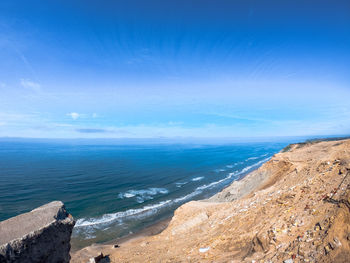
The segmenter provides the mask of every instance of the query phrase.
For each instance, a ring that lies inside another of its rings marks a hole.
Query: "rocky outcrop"
[[[54,201],[28,212],[1,222],[0,223],[0,263],[11,262],[20,262],[32,263],[30,262],[64,263],[70,261],[70,238],[75,222],[71,215],[66,212],[63,202],[58,201]]]

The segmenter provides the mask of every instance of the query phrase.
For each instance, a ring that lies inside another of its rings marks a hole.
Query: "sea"
[[[102,141],[48,140],[0,140],[0,221],[23,213],[54,200],[61,200],[76,220],[72,236],[72,246],[77,249],[95,243],[104,243],[139,231],[171,216],[176,208],[189,201],[209,198],[234,181],[239,179],[260,166],[291,141],[253,142],[228,142],[196,143],[188,141],[180,143],[174,142],[138,142],[126,143]]]

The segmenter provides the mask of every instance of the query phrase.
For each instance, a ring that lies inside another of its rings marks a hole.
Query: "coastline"
[[[96,251],[100,249],[108,247],[112,247],[115,245],[122,245],[131,241],[134,240],[145,237],[156,235],[160,233],[165,229],[166,229],[170,222],[172,218],[172,216],[168,217],[160,220],[134,233],[129,234],[125,236],[108,241],[101,243],[95,243],[91,245],[81,248],[72,247],[71,250],[71,254],[75,254],[79,251],[83,250],[90,247],[93,247]]]
[[[275,155],[258,169],[248,174],[240,181],[236,181],[208,200],[192,201],[180,206],[175,212],[168,226],[159,234],[148,236],[136,236],[123,242],[116,249],[109,245],[95,247],[91,246],[72,254],[72,263],[84,262],[102,252],[112,262],[261,262],[346,262],[350,254],[350,220],[350,211],[347,205],[350,200],[350,139],[335,141],[319,141],[291,145]]]
[[[106,252],[107,251],[111,253],[115,250],[114,245],[123,246],[130,242],[157,235],[166,229],[169,225],[174,216],[174,213],[168,217],[160,220],[134,233],[102,243],[97,243],[81,248],[72,247],[71,252],[71,263],[82,262],[82,259],[87,260],[95,255],[99,254],[102,250]],[[257,166],[252,170],[243,174],[237,179],[233,181],[228,185],[207,199],[197,200],[197,202],[225,202],[230,200],[221,197],[222,193],[233,187],[238,194],[232,199],[230,201],[238,199],[248,194],[253,190],[259,187],[262,182],[261,174],[256,172],[259,168],[271,159],[271,157]],[[193,201],[188,201],[180,206],[185,205]]]
[[[90,258],[100,254],[102,250],[105,256],[112,253],[116,250],[115,245],[122,246],[126,245],[131,242],[135,241],[140,240],[146,237],[150,237],[156,235],[160,233],[167,228],[172,218],[173,217],[171,217],[164,219],[157,222],[135,233],[100,244],[95,243],[81,249],[71,249],[70,253],[71,257],[70,263],[88,262]]]

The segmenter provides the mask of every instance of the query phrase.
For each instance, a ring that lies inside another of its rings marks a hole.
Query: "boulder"
[[[4,221],[0,222],[0,263],[10,262],[27,263],[37,262],[58,263],[65,263],[70,261],[70,241],[71,235],[75,222],[72,216],[66,212],[63,202],[58,201],[54,201],[33,210],[27,213],[22,214]]]

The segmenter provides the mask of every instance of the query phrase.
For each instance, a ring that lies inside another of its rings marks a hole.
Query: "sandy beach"
[[[94,244],[85,248],[81,249],[78,249],[74,247],[71,248],[71,254],[75,257],[87,257],[96,253],[97,252],[110,248],[114,248],[115,245],[121,246],[129,242],[146,237],[156,235],[160,233],[165,229],[166,229],[169,224],[171,220],[171,217],[164,219],[157,222],[135,233],[130,234],[124,237],[118,238],[114,240],[112,240],[102,244]]]

